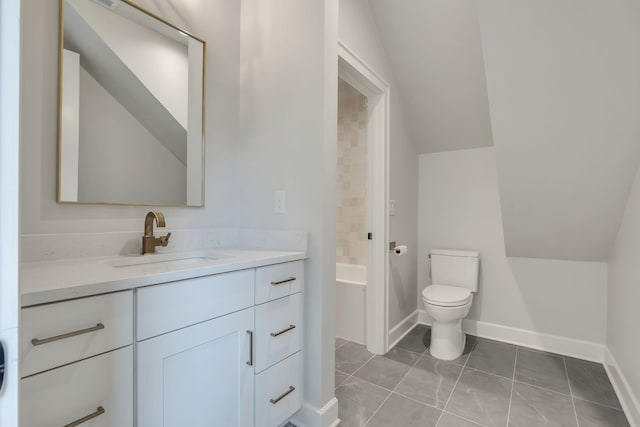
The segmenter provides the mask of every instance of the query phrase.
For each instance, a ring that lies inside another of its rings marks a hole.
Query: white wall
[[[634,182],[628,201],[622,222],[609,262],[607,345],[618,365],[622,375],[626,378],[631,392],[635,394],[636,404],[640,398],[640,365],[639,361],[640,347],[640,311],[637,306],[640,300],[640,168]],[[640,422],[640,406],[636,406],[635,411],[637,422]]]
[[[159,141],[128,111],[84,69],[80,67],[79,80],[80,84],[79,119],[79,165],[77,175],[79,201],[92,202],[98,201],[128,203],[137,203],[141,202],[178,205],[187,203],[187,170],[185,165]]]
[[[370,0],[378,27],[396,79],[410,127],[416,136],[416,144],[420,153],[434,152],[483,147],[493,145],[480,33],[475,1],[463,0]]]
[[[56,203],[56,186],[58,47],[58,2],[45,0],[23,0],[22,58],[23,74],[21,113],[22,117],[21,232],[25,234],[118,231],[142,231],[144,215],[150,209],[146,207],[71,205]],[[181,3],[178,9],[171,0],[139,0],[138,4],[207,41],[206,70],[206,104],[205,169],[206,179],[204,208],[161,208],[167,219],[168,228],[189,228],[244,225],[235,217],[239,207],[235,194],[244,189],[233,184],[239,171],[238,142],[240,28],[240,4],[235,0],[197,0]]]
[[[492,126],[497,158],[507,254],[513,256],[607,262],[617,233],[627,197],[640,157],[640,29],[640,2],[633,0],[603,1],[599,0],[527,1],[494,0],[476,2],[480,22]]]
[[[422,303],[421,290],[430,283],[427,253],[433,248],[470,249],[479,250],[481,255],[481,277],[479,287],[468,318],[503,326],[598,343],[605,343],[607,264],[601,263],[519,258],[507,258],[505,252],[495,154],[493,147],[420,155],[419,195],[418,256],[419,287],[418,300]]]
[[[389,241],[395,241],[399,245],[407,245],[410,251],[407,257],[390,257],[389,309],[389,325],[391,329],[417,309],[417,303],[415,298],[416,288],[416,261],[414,256],[417,246],[416,228],[417,222],[417,159],[413,136],[409,132],[393,75],[380,39],[370,4],[367,0],[340,0],[339,29],[339,37],[342,42],[390,84],[390,172],[390,198],[396,201],[396,216],[389,216]]]
[[[304,359],[304,408],[297,416],[299,424],[324,427],[335,421],[337,413],[334,396],[335,280],[336,153],[337,111],[337,38],[338,13],[337,0],[244,0],[242,4],[241,83],[241,123],[242,135],[239,145],[242,172],[233,183],[240,208],[236,211],[237,220],[249,227],[299,229],[309,231],[309,259],[306,264],[305,301],[305,324]],[[274,190],[286,190],[286,214],[274,214]]]

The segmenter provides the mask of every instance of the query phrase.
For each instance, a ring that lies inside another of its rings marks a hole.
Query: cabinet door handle
[[[276,286],[282,285],[296,280],[296,277],[290,277],[288,278],[283,280],[277,281],[273,281],[272,280],[271,285]]]
[[[253,331],[249,330],[246,330],[247,334],[249,334],[249,361],[247,361],[247,365],[252,366],[253,366],[253,334],[254,336]]]
[[[35,338],[31,340],[32,345],[36,346],[45,344],[60,340],[65,339],[84,334],[101,330],[105,328],[104,324],[98,322],[95,326],[75,331],[43,339],[39,339]]]
[[[105,413],[105,409],[101,406],[99,406],[96,410],[96,411],[86,416],[76,420],[70,423],[65,425],[64,427],[75,427],[88,421],[101,415]]]
[[[270,399],[270,401],[272,404],[276,404],[281,400],[287,396],[295,390],[295,387],[293,386],[289,386],[289,389],[284,393],[275,399]]]
[[[292,324],[289,327],[278,332],[272,332],[270,335],[273,337],[277,337],[292,330],[296,328],[296,326]]]

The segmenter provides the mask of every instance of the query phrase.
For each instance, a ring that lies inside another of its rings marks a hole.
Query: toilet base
[[[466,337],[462,330],[462,318],[461,320],[446,323],[434,322],[431,329],[431,341],[429,349],[430,354],[437,359],[446,360],[454,360],[461,356],[464,350],[466,341]]]

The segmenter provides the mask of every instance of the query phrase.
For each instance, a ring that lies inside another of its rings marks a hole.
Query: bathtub
[[[336,263],[336,336],[342,338],[365,345],[366,286],[366,266]]]

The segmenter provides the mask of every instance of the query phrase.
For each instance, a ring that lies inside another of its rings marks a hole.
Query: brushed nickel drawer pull
[[[278,332],[272,332],[270,335],[273,337],[277,337],[292,330],[296,328],[296,326],[292,324],[289,327]]]
[[[295,387],[293,386],[289,386],[289,387],[288,391],[287,391],[275,399],[270,399],[270,401],[272,404],[276,404],[281,400],[287,396],[295,390]]]
[[[249,334],[250,341],[249,344],[249,361],[247,361],[247,365],[252,366],[253,366],[253,331],[249,330],[246,330],[247,334]]]
[[[84,334],[101,330],[105,328],[104,324],[98,322],[95,326],[88,328],[79,330],[72,332],[43,339],[39,339],[35,338],[31,340],[32,345],[36,346],[45,344],[60,340],[65,339]]]
[[[270,285],[277,286],[297,280],[296,279],[296,277],[289,277],[289,278],[279,281],[272,281]]]
[[[96,410],[96,411],[88,415],[70,423],[65,425],[64,427],[75,427],[88,421],[101,415],[105,413],[105,409],[101,406],[99,406]]]

